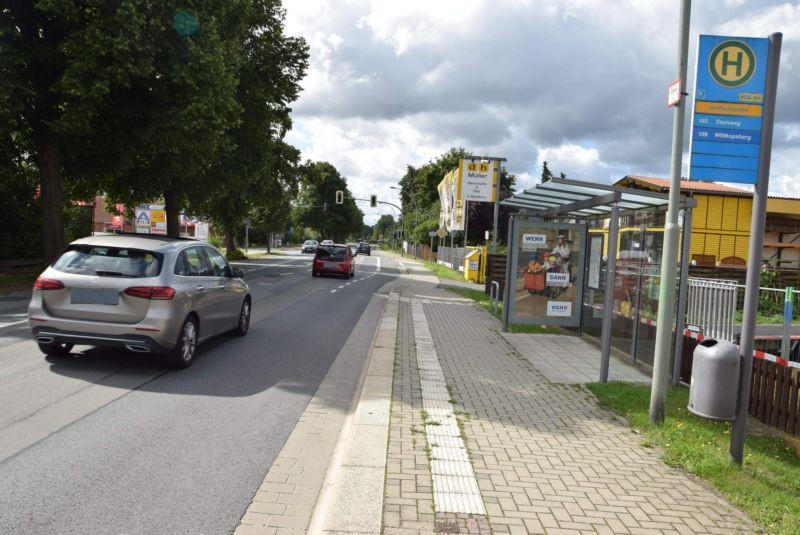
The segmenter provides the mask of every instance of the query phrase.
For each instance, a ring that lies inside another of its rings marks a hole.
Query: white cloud
[[[667,84],[676,78],[679,3],[671,0],[412,0],[401,2],[378,0],[287,0],[287,34],[304,36],[311,46],[311,63],[300,100],[293,105],[295,130],[289,136],[307,159],[331,161],[348,179],[351,191],[365,197],[373,193],[393,202],[400,201],[393,189],[409,165],[419,166],[455,147],[508,158],[506,167],[518,177],[518,189],[531,186],[540,175],[544,159],[555,174],[608,183],[630,174],[668,177],[670,167],[673,112],[665,106]],[[800,129],[800,77],[792,62],[800,47],[800,5],[796,2],[768,0],[727,0],[723,2],[695,2],[692,8],[688,86],[692,88],[697,34],[764,36],[776,31],[784,32],[772,169],[774,189],[788,190],[796,175]]]
[[[574,144],[565,144],[557,147],[539,148],[537,161],[539,168],[546,161],[551,172],[555,177],[563,173],[569,178],[588,180],[597,179],[602,177],[604,182],[609,179],[609,165],[601,160],[598,150],[594,148],[588,148]]]

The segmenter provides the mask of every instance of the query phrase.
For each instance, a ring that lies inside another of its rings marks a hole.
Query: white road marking
[[[338,290],[334,289],[330,291],[330,293],[334,293]]]
[[[24,320],[7,323],[0,323],[0,328],[1,328],[27,323],[27,319]]]

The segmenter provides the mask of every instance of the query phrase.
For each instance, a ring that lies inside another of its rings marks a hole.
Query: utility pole
[[[651,423],[660,424],[664,422],[672,326],[675,310],[675,291],[677,276],[678,213],[679,209],[685,115],[685,87],[687,72],[688,44],[690,24],[691,0],[682,0],[680,11],[680,26],[678,60],[678,78],[681,84],[679,100],[674,107],[673,122],[671,177],[668,201],[667,221],[664,232],[664,242],[661,266],[661,278],[655,347],[649,418]]]

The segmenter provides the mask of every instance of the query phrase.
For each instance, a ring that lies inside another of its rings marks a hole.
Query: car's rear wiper
[[[99,276],[103,276],[122,277],[126,275],[120,272],[108,271],[98,270],[94,272]]]

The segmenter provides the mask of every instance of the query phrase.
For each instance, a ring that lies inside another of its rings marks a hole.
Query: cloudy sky
[[[331,162],[347,179],[350,189],[358,198],[377,194],[380,200],[399,203],[398,191],[388,189],[402,178],[407,165],[421,166],[453,147],[462,147],[473,153],[507,157],[507,169],[518,177],[518,190],[538,183],[543,160],[555,174],[609,184],[628,174],[669,178],[673,113],[666,105],[667,85],[676,78],[680,0],[285,0],[287,34],[305,37],[311,49],[310,67],[301,97],[293,107],[294,128],[288,140],[302,150],[303,159]],[[692,2],[688,87],[693,89],[697,35],[702,34],[760,37],[782,31],[783,40],[769,193],[800,197],[800,64],[800,2],[757,0],[704,0]],[[390,208],[371,209],[360,203],[370,224]],[[684,153],[684,177],[689,159]]]

